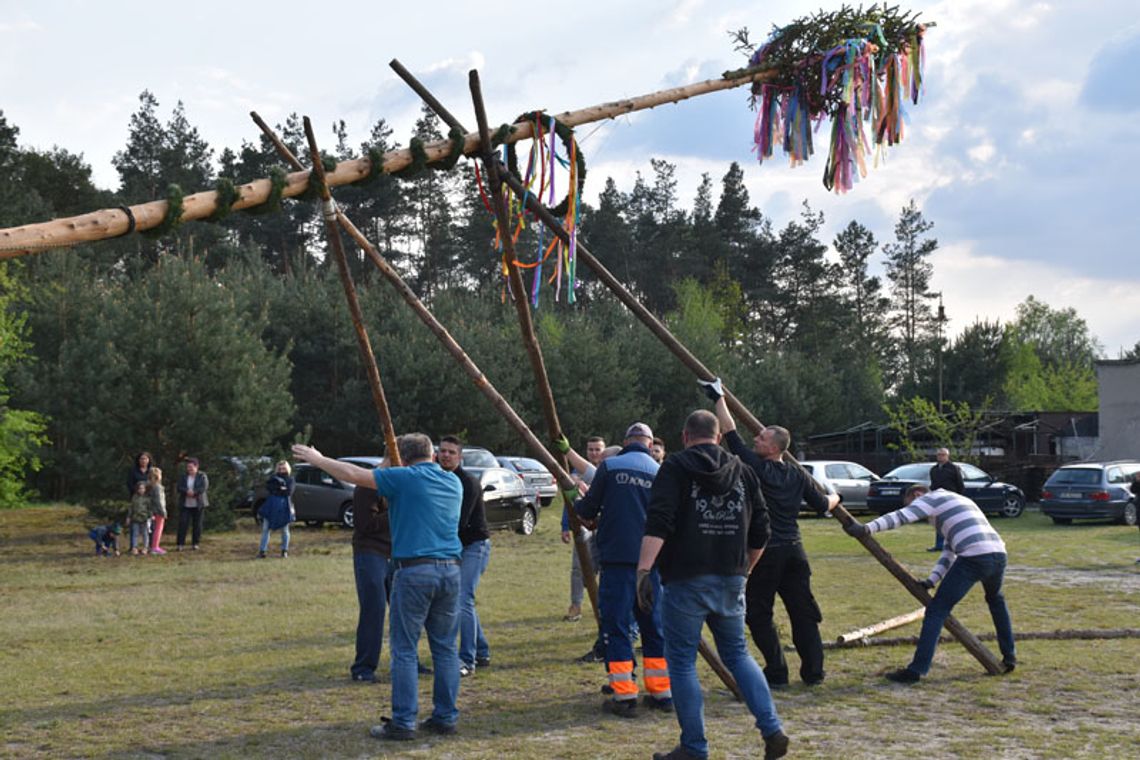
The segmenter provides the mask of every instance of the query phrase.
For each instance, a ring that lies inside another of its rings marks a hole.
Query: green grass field
[[[0,512],[0,665],[0,756],[16,758],[103,757],[245,757],[644,758],[675,745],[679,731],[672,715],[645,715],[631,722],[601,714],[603,667],[574,663],[594,640],[591,622],[561,622],[568,600],[569,549],[559,542],[556,512],[548,510],[531,538],[504,532],[494,534],[491,564],[480,588],[480,611],[493,651],[493,666],[461,682],[459,735],[390,746],[368,737],[368,728],[390,710],[385,645],[382,683],[362,686],[348,681],[356,616],[349,533],[336,529],[295,529],[290,559],[254,560],[258,535],[247,519],[232,533],[206,535],[201,553],[94,559],[86,533],[91,521],[76,507],[54,506]],[[886,683],[880,674],[909,661],[911,647],[878,647],[828,652],[826,685],[812,689],[797,684],[775,695],[795,757],[1096,757],[1136,757],[1140,741],[1140,639],[1026,642],[1019,643],[1020,666],[1010,677],[990,677],[958,644],[942,644],[928,680],[910,687]],[[1016,631],[1135,627],[1140,617],[1140,541],[1136,528],[1104,525],[1054,526],[1036,512],[994,523],[1011,549],[1006,591]],[[917,608],[917,604],[879,564],[829,519],[803,522],[826,639]],[[712,758],[758,758],[762,745],[748,714],[702,664]],[[925,525],[882,535],[883,545],[916,573],[924,573],[935,556],[924,551],[933,536]],[[976,634],[993,632],[979,587],[955,612]],[[430,709],[430,679],[421,679],[421,706]],[[916,634],[917,623],[887,635]]]

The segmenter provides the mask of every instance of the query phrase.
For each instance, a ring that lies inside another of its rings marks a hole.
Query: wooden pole
[[[0,259],[12,258],[51,249],[123,236],[132,229],[142,231],[158,227],[164,220],[168,207],[166,199],[130,206],[129,213],[118,208],[100,210],[77,216],[15,227],[0,229]],[[707,94],[774,78],[775,71],[755,69],[725,78],[714,79],[562,113],[555,118],[573,127]],[[369,157],[340,162],[326,177],[327,186],[336,187],[369,177],[372,169]],[[211,190],[184,196],[182,222],[204,219],[216,212],[218,195]],[[270,199],[272,181],[263,177],[238,186],[239,197],[231,209],[238,210],[259,206]],[[396,172],[410,165],[414,159],[410,149],[399,149],[384,154],[382,172]],[[283,197],[290,198],[303,193],[308,187],[309,171],[299,171],[287,175]],[[427,159],[433,161],[450,155],[452,140],[443,140],[423,146]],[[532,137],[532,125],[523,121],[506,138],[508,143]],[[479,151],[479,134],[469,133],[463,137],[463,154],[470,154]]]
[[[897,616],[872,625],[868,626],[840,635],[837,639],[837,644],[843,644],[864,639],[882,632],[908,624],[922,619],[925,614],[925,606],[913,612]]]
[[[492,141],[477,71],[473,70],[469,72],[469,85],[476,114],[482,161],[487,170],[494,213],[498,221],[505,257],[508,261],[508,281],[522,336],[538,389],[548,433],[551,440],[564,438],[542,352],[535,333],[527,295],[516,260],[512,237],[509,233],[510,220],[503,192],[497,163],[494,159]],[[601,624],[596,576],[588,546],[582,535],[582,525],[574,507],[574,501],[563,491],[562,498],[567,514],[583,579],[594,613],[595,621],[601,631]],[[449,126],[462,128],[451,114],[439,114],[446,120],[450,119]],[[566,458],[559,453],[560,464],[567,468]]]
[[[338,270],[350,310],[359,349],[365,368],[386,446],[389,462],[396,467],[401,464],[394,428],[379,371],[369,336],[365,327],[359,301],[349,268],[336,218],[336,206],[327,184],[323,182],[324,169],[308,116],[303,121],[313,163],[312,170],[321,183],[321,204],[326,233]],[[251,116],[285,161],[296,169],[304,168],[299,160],[260,117],[256,112],[251,112]]]
[[[1103,640],[1129,638],[1140,638],[1140,628],[1121,628],[1119,629],[1062,629],[1054,631],[1036,632],[1018,632],[1015,637],[1017,641],[1037,640]],[[824,642],[824,648],[831,649],[882,646],[916,645],[919,636],[902,636],[900,637],[868,638],[847,642]],[[979,640],[990,641],[996,640],[996,633],[986,633],[979,636]],[[952,637],[943,635],[939,639],[940,644],[954,641]]]

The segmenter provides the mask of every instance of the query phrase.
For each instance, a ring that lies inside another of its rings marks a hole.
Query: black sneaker
[[[633,718],[637,717],[637,703],[635,699],[620,700],[608,699],[603,702],[603,711],[624,718]]]
[[[415,730],[397,726],[388,719],[382,718],[382,724],[371,727],[369,732],[372,737],[383,740],[398,741],[413,741],[416,736]]]
[[[352,681],[362,683],[376,683],[376,676],[373,674],[357,673],[352,675]]]
[[[1011,673],[1015,670],[1016,666],[1016,660],[1012,659],[1003,659],[1002,664],[1003,674],[1007,674]]]
[[[605,661],[604,654],[600,654],[592,649],[584,655],[577,659],[577,662],[584,663],[600,663]]]
[[[430,718],[421,722],[418,727],[420,730],[425,731],[439,735],[453,735],[457,733],[457,726],[454,724],[446,724],[436,720],[435,718]]]
[[[764,738],[765,749],[764,760],[774,760],[782,757],[787,754],[789,743],[789,737],[781,731],[779,731]]]
[[[460,664],[459,670],[459,674],[461,678],[465,678],[475,673],[475,668],[466,664]]]
[[[434,672],[432,668],[424,665],[421,663],[417,663],[417,671],[419,675],[433,675]]]
[[[668,697],[662,698],[656,698],[650,695],[645,695],[642,701],[644,706],[649,709],[659,711],[665,713],[670,713],[674,712],[674,707],[672,698]]]
[[[476,657],[475,664],[476,668],[485,668],[491,666],[491,659],[488,655],[488,657]]]
[[[677,745],[673,750],[667,753],[653,753],[653,760],[706,760],[702,756],[694,754],[681,745]]]
[[[920,681],[921,676],[908,668],[901,668],[884,674],[886,679],[895,683],[912,684]]]

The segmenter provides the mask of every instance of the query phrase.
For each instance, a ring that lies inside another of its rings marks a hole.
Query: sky
[[[795,170],[780,158],[758,165],[750,149],[754,117],[744,88],[696,98],[577,130],[590,168],[586,198],[596,197],[608,176],[628,192],[638,171],[651,178],[651,157],[676,163],[679,197],[687,207],[706,171],[717,188],[731,160],[742,164],[751,201],[779,228],[798,217],[805,201],[825,215],[828,242],[854,218],[889,243],[901,208],[913,198],[934,227],[933,290],[942,292],[952,336],[978,319],[1009,321],[1030,294],[1055,308],[1074,307],[1112,358],[1140,340],[1140,195],[1135,172],[1140,163],[1140,5],[1133,0],[1034,2],[1030,0],[949,0],[902,6],[937,24],[927,34],[926,92],[919,105],[908,107],[907,139],[847,195],[830,194],[820,184],[826,150]],[[256,110],[273,125],[294,112],[310,116],[318,129],[343,118],[354,146],[365,141],[373,123],[384,117],[405,144],[421,105],[389,68],[396,57],[469,127],[474,125],[466,72],[478,68],[492,125],[537,108],[557,113],[710,78],[746,62],[733,48],[727,32],[747,26],[757,40],[772,27],[839,3],[719,0],[582,0],[566,6],[494,6],[470,2],[396,3],[365,0],[162,3],[125,0],[102,4],[83,0],[0,0],[0,108],[26,148],[62,147],[85,156],[100,187],[118,187],[112,156],[126,144],[129,119],[144,88],[158,97],[163,122],[180,99],[191,122],[216,151],[258,139],[248,111]]]

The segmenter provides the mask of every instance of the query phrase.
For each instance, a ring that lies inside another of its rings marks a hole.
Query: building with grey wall
[[[1105,460],[1120,459],[1140,459],[1140,360],[1103,360],[1095,363],[1099,390],[1099,430],[1100,446],[1096,458]]]

